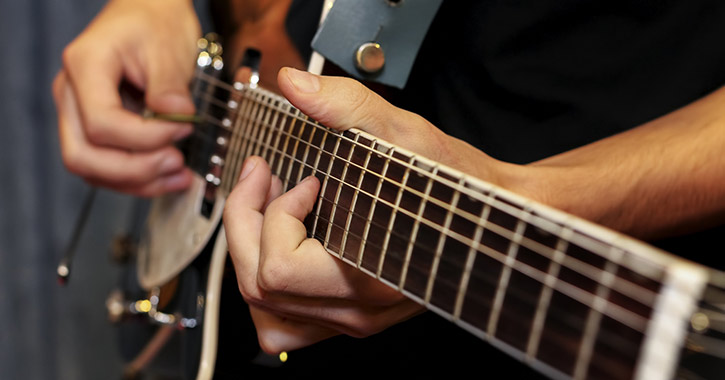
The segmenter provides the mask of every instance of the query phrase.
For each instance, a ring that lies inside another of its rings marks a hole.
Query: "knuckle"
[[[78,47],[78,43],[75,41],[73,41],[64,48],[62,52],[61,59],[63,66],[68,67],[72,67],[74,62],[76,61],[75,57],[77,56]]]
[[[276,293],[281,293],[286,291],[288,287],[291,274],[292,274],[287,265],[282,262],[284,260],[271,259],[269,254],[266,254],[264,260],[260,261],[260,264],[257,276],[257,282],[260,288],[267,292]],[[280,255],[271,255],[273,257],[277,257]]]
[[[259,305],[263,303],[265,299],[264,294],[257,289],[256,284],[253,284],[252,281],[241,276],[238,276],[238,288],[240,293],[246,302],[251,305]]]
[[[89,114],[85,116],[85,121],[83,124],[84,133],[86,137],[90,143],[98,145],[102,145],[106,143],[108,136],[107,129],[99,118],[93,114]]]
[[[365,117],[368,115],[367,108],[370,104],[371,100],[371,91],[357,81],[352,80],[353,85],[350,88],[346,95],[350,111],[350,113],[357,115],[361,117]]]
[[[72,173],[81,177],[88,177],[89,173],[87,165],[82,153],[79,150],[66,147],[61,147],[61,156],[64,164],[67,169]]]

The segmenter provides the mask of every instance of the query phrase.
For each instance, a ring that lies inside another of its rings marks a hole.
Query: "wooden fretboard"
[[[203,122],[197,126],[195,139],[214,142],[207,177],[216,190],[228,195],[237,180],[244,159],[254,154],[264,158],[287,190],[311,174],[322,182],[318,202],[305,222],[309,235],[318,239],[330,253],[396,289],[457,324],[554,378],[634,378],[648,329],[663,286],[667,285],[669,264],[675,259],[646,245],[536,203],[436,163],[357,130],[338,133],[310,119],[279,96],[259,88],[239,85],[229,86],[201,73],[194,88]]]

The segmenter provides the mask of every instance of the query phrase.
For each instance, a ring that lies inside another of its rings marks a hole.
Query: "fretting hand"
[[[361,337],[371,335],[422,311],[422,307],[406,299],[399,293],[329,254],[317,240],[308,238],[302,221],[311,210],[317,198],[320,184],[316,178],[309,177],[285,194],[281,193],[281,183],[261,157],[250,157],[244,164],[239,182],[229,197],[225,209],[224,219],[226,234],[237,275],[240,291],[249,304],[262,348],[271,353],[303,347],[340,333]],[[356,81],[346,78],[321,77],[292,69],[283,69],[278,76],[279,87],[287,98],[304,113],[325,125],[340,131],[355,127],[400,146],[464,170],[485,169],[481,163],[493,164],[494,160],[460,141],[447,136],[421,117],[394,107]],[[477,162],[470,162],[465,155],[475,153]]]

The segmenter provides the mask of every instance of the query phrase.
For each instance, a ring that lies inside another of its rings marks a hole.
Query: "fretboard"
[[[308,118],[283,98],[265,90],[242,85],[226,86],[203,74],[194,90],[204,122],[197,126],[196,139],[215,142],[214,149],[206,149],[214,168],[205,174],[215,190],[228,195],[238,178],[243,160],[255,154],[264,158],[287,190],[311,174],[321,182],[318,202],[305,222],[309,236],[317,238],[330,253],[396,289],[435,312],[555,378],[634,378],[645,337],[660,291],[667,282],[669,258],[637,242],[536,203],[378,139],[359,130],[333,131]]]

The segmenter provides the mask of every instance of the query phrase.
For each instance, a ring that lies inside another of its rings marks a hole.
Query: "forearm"
[[[684,233],[721,223],[725,218],[725,106],[725,88],[722,88],[696,102],[631,130],[531,164],[523,168],[517,175],[523,175],[515,185],[521,193],[560,209],[643,239],[652,239]]]

